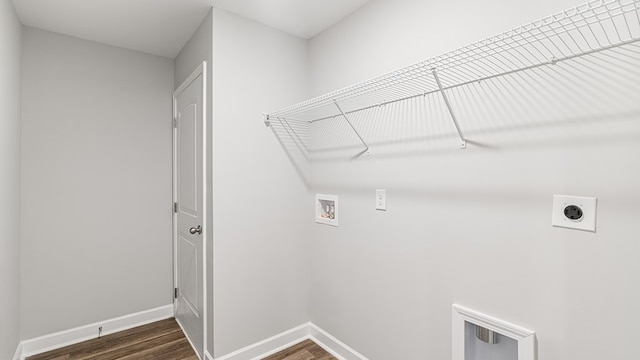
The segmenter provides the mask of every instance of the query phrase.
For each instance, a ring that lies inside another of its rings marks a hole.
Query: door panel
[[[203,289],[204,239],[203,233],[189,231],[204,226],[203,213],[203,123],[204,119],[203,94],[203,73],[197,76],[175,93],[176,118],[175,141],[175,163],[174,167],[175,185],[175,199],[178,204],[175,221],[176,257],[176,279],[177,283],[176,318],[201,359],[204,348],[204,293]]]
[[[180,234],[179,247],[179,251],[180,257],[179,262],[180,268],[179,272],[180,276],[180,292],[185,305],[189,307],[187,310],[193,313],[197,317],[199,317],[198,300],[200,294],[198,285],[199,281],[198,271],[199,257],[198,246],[187,238],[182,234]]]
[[[198,151],[197,116],[197,104],[188,104],[185,108],[178,112],[178,125],[177,129],[178,137],[178,154],[179,152],[178,167],[179,171],[178,178],[178,200],[179,210],[186,215],[191,215],[197,218],[198,210],[198,186],[197,182],[198,174],[196,161],[198,160],[197,151]]]

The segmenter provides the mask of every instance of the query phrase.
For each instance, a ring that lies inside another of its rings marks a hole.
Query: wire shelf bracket
[[[460,149],[467,149],[467,142],[462,132],[454,112],[451,105],[448,97],[445,92],[445,90],[442,85],[440,78],[438,76],[437,69],[433,68],[432,71],[433,76],[436,82],[442,97],[450,114],[452,122],[457,132],[461,142]]]
[[[334,100],[333,102],[340,113],[357,136],[362,144],[363,144],[365,148],[364,153],[370,156],[370,152],[369,147],[355,127],[353,125],[347,116],[339,105],[337,101]]]

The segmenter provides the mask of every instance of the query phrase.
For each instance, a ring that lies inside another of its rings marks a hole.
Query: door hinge
[[[178,297],[178,288],[174,288],[174,299],[177,299]]]
[[[175,118],[173,118],[173,127],[176,128],[177,128],[177,119]]]
[[[175,202],[174,201],[173,208],[174,213],[177,213],[178,211],[178,204],[179,203]]]

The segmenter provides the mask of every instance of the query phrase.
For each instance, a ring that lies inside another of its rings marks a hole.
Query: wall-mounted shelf
[[[298,147],[306,146],[295,129],[328,119],[343,119],[355,133],[366,152],[370,149],[367,142],[350,120],[350,115],[382,106],[434,94],[442,97],[451,118],[451,129],[457,133],[462,148],[466,147],[467,142],[447,94],[452,89],[495,78],[541,67],[552,66],[565,61],[626,45],[640,41],[640,0],[606,0],[590,2],[441,55],[370,80],[363,82],[263,115],[263,120],[268,127],[274,122],[279,122]]]

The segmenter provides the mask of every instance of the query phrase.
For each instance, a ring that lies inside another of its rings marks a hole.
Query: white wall
[[[20,143],[21,67],[21,26],[10,0],[1,0],[0,5],[0,72],[0,195],[3,205],[0,209],[0,283],[4,289],[0,293],[0,358],[5,359],[12,358],[20,339],[20,289],[19,285],[20,273],[19,262],[20,254]]]
[[[638,104],[637,69],[615,75],[616,65],[603,66],[599,59],[592,68],[573,63],[485,83],[450,94],[469,138],[475,141],[465,151],[458,150],[446,110],[436,98],[432,116],[401,117],[408,112],[393,108],[381,119],[356,119],[365,136],[378,136],[371,158],[326,160],[312,164],[313,191],[340,195],[340,228],[315,225],[312,232],[311,320],[372,360],[399,359],[449,359],[451,352],[451,304],[458,303],[538,331],[540,359],[638,359],[640,284],[640,196],[637,158],[640,153],[640,111]],[[310,41],[311,95],[339,88],[436,55],[574,5],[571,1],[509,2],[377,0]],[[595,196],[599,198],[597,234],[550,227],[552,194]],[[377,212],[374,208],[375,188],[388,189],[388,212]],[[602,341],[602,334],[593,329],[614,329],[610,341]],[[423,140],[407,140],[418,128]],[[432,135],[435,145],[424,145]]]
[[[454,0],[450,1],[384,0],[374,0],[344,20],[310,40],[311,82],[311,91],[314,96],[386,73],[467,45],[582,3],[576,0],[512,1],[497,0],[483,1]]]
[[[171,186],[171,123],[173,79],[173,64],[172,60],[28,28],[24,32],[23,68],[22,189],[22,313],[22,338],[26,339],[172,303]]]
[[[276,31],[218,9],[214,9],[214,67],[213,118],[214,128],[213,257],[214,355],[218,357],[308,321],[309,267],[308,227],[313,218],[311,203],[304,200],[308,198],[308,189],[273,134],[260,122],[260,114],[304,99],[307,95],[307,49],[305,41]]]
[[[213,10],[211,10],[182,49],[175,59],[174,86],[177,89],[202,62],[207,60],[208,70],[212,69],[211,65],[212,61],[212,48],[213,26]],[[208,75],[211,75],[209,70]]]

